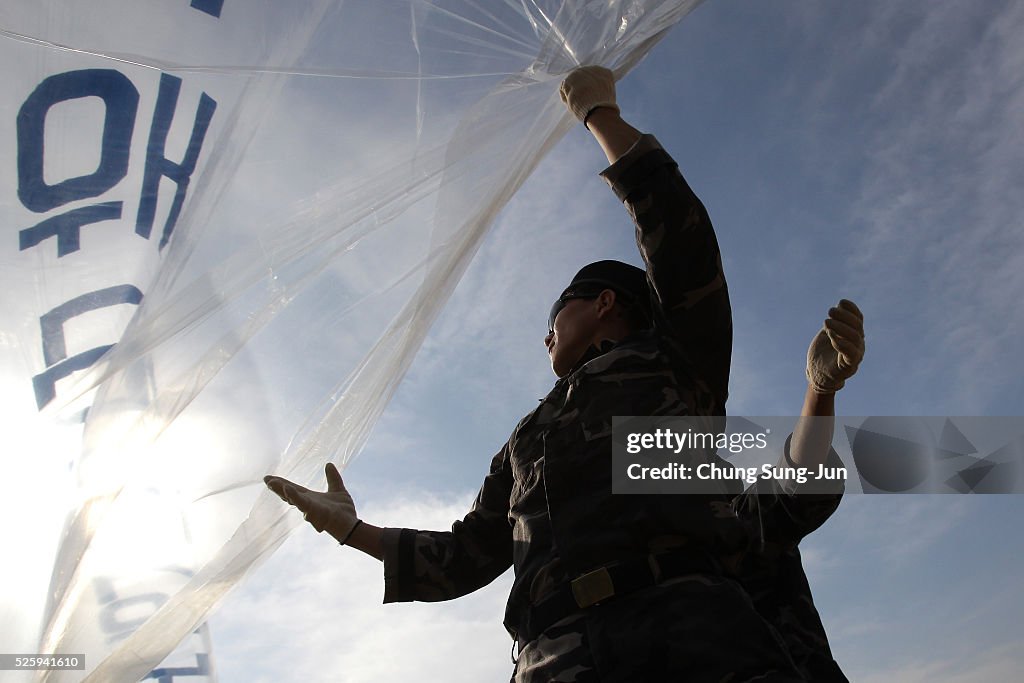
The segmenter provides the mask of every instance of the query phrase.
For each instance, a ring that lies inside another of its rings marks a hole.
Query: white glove
[[[862,313],[853,302],[844,299],[839,302],[838,306],[831,309],[822,329],[813,339],[808,350],[806,372],[809,384],[816,393],[834,393],[844,386],[845,380],[853,376],[856,372],[865,352],[865,340]]]
[[[328,485],[327,492],[312,491],[283,478],[269,475],[263,478],[268,488],[288,503],[295,506],[304,513],[304,518],[319,532],[326,531],[341,543],[346,543],[350,534],[361,521],[357,517],[354,502],[344,485],[340,473],[332,463],[328,463],[325,468]]]
[[[606,107],[619,111],[616,101],[614,75],[609,69],[599,66],[583,66],[575,69],[566,76],[560,87],[560,95],[562,100],[573,115],[585,124],[588,116],[595,108]]]

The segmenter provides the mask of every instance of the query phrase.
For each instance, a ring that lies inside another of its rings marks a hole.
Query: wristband
[[[354,524],[352,528],[342,541],[340,541],[340,545],[346,545],[349,539],[358,527],[363,523],[361,519],[357,519],[356,523]]]
[[[598,109],[605,108],[612,109],[619,114],[620,108],[613,102],[609,103],[600,103],[590,108],[582,120],[583,125],[589,130],[588,120]]]

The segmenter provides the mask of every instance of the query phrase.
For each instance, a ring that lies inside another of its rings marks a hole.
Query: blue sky
[[[623,116],[661,140],[710,211],[719,235],[733,299],[736,331],[730,413],[793,414],[803,396],[803,352],[829,306],[842,296],[856,300],[865,313],[868,351],[860,373],[839,396],[838,410],[847,415],[1020,415],[1024,409],[1017,346],[1024,320],[1016,303],[1024,292],[1022,253],[1023,110],[1024,10],[1018,3],[755,3],[721,0],[700,5],[619,86]],[[604,167],[602,154],[580,126],[569,133],[503,211],[360,456],[344,473],[362,516],[379,524],[443,529],[466,511],[494,451],[553,381],[541,343],[548,304],[580,265],[606,256],[638,263],[627,215],[596,174]],[[829,523],[804,542],[805,563],[836,657],[854,681],[1004,681],[1024,670],[1016,618],[1024,604],[1019,584],[1021,498],[1014,497],[849,496]],[[379,606],[382,584],[379,565],[303,528],[225,602],[212,620],[217,661],[224,679],[398,681],[415,676],[457,681],[502,680],[512,671],[500,619],[509,577],[455,604]]]
[[[839,297],[855,299],[866,316],[867,357],[836,406],[845,415],[1023,415],[1024,401],[1018,346],[1024,331],[1024,193],[1024,5],[1010,1],[913,3],[708,0],[682,21],[618,87],[626,120],[658,137],[708,208],[718,232],[736,320],[730,414],[794,415],[803,397],[805,347]],[[415,287],[397,276],[419,263],[432,238],[451,237],[459,226],[422,230],[439,214],[434,171],[457,167],[432,147],[501,76],[446,78],[466,64],[486,75],[535,58],[536,38],[521,20],[490,33],[481,26],[521,12],[521,2],[495,3],[497,17],[455,0],[466,21],[423,2],[348,2],[339,13],[310,2],[294,25],[268,5],[256,35],[285,36],[280,42],[254,40],[232,0],[217,21],[185,6],[159,5],[166,18],[146,26],[156,6],[137,6],[114,42],[106,42],[104,12],[125,12],[114,0],[91,7],[92,25],[24,3],[0,10],[0,26],[89,50],[216,67],[199,73],[184,70],[183,111],[207,88],[222,99],[211,136],[229,141],[211,152],[203,182],[194,184],[169,258],[197,250],[177,273],[179,285],[200,274],[193,288],[146,288],[146,310],[187,314],[195,303],[213,303],[216,312],[196,326],[182,322],[169,333],[138,323],[126,341],[159,344],[151,369],[167,390],[166,406],[199,397],[158,442],[163,486],[186,501],[240,471],[253,485],[229,494],[231,511],[192,529],[194,544],[222,543],[292,438],[302,444],[304,419],[331,405],[331,392]],[[574,125],[503,208],[366,443],[343,473],[363,518],[380,525],[443,529],[466,513],[494,452],[554,381],[542,343],[550,303],[580,266],[605,257],[640,263],[627,214],[598,175],[606,160],[582,126]],[[854,681],[958,681],[1014,680],[1024,668],[1018,620],[1024,601],[1019,585],[1021,496],[848,496],[832,520],[803,543],[805,565],[837,659]],[[505,681],[512,668],[501,618],[511,576],[454,603],[382,605],[382,567],[304,526],[225,599],[210,619],[214,657],[222,681]],[[504,142],[496,149],[460,139],[489,170],[524,164],[516,139],[557,107],[552,82],[521,80],[476,122]],[[40,506],[38,527],[11,530],[27,546],[60,527],[65,500],[74,497],[63,454],[16,461],[26,485],[7,495],[5,515]],[[65,175],[90,171],[94,146],[74,144],[101,126],[98,106],[84,124],[62,109],[47,123],[67,148]],[[11,57],[42,71],[112,66],[103,55],[72,55],[8,40]],[[27,559],[5,570],[13,615],[43,593],[48,566],[37,568]],[[117,61],[142,93],[131,172],[137,175],[159,74]],[[24,329],[3,329],[4,363],[37,372],[36,311]],[[7,128],[38,79],[32,68],[4,75],[16,96],[0,107]],[[0,165],[1,207],[13,225],[30,224],[14,193],[15,167]],[[83,251],[115,244],[133,229],[114,222],[83,232]],[[6,417],[36,413],[21,384],[3,392]],[[102,260],[59,269],[76,284],[105,275]],[[383,191],[418,181],[424,193],[384,197],[364,191],[367,177]],[[228,102],[243,88],[250,106],[237,118],[228,118]],[[376,31],[362,31],[369,10],[391,12]],[[300,76],[259,75],[259,64],[283,64]],[[42,306],[44,286],[9,303]],[[183,144],[189,130],[176,119],[168,148]],[[220,259],[229,263],[223,280],[205,277]],[[11,452],[47,453],[28,438]],[[3,263],[25,265],[8,240]],[[302,258],[282,266],[279,258],[297,244]],[[345,449],[358,442],[359,424],[340,440]],[[386,71],[439,77],[378,79]],[[220,371],[241,340],[245,349]],[[424,45],[408,40],[414,24]]]

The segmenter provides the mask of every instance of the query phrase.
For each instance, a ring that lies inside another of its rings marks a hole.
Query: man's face
[[[583,356],[593,341],[598,326],[598,301],[592,296],[585,298],[572,298],[564,302],[564,306],[557,314],[554,320],[553,330],[546,335],[545,341],[554,374],[558,377],[566,376]]]

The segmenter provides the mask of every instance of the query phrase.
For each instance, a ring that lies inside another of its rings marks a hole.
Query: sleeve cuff
[[[385,587],[383,603],[414,601],[414,554],[416,531],[412,529],[384,528],[382,532],[382,543]]]
[[[629,150],[601,173],[603,177],[621,201],[625,201],[631,192],[640,185],[653,173],[667,166],[675,166],[676,162],[671,157],[652,134],[643,134]]]
[[[809,486],[809,480],[803,484],[791,479],[777,480],[782,492],[789,496],[798,494],[816,496],[820,498],[826,498],[839,495],[840,497],[845,491],[845,481],[841,479],[817,481]],[[844,467],[844,464],[835,449],[830,447],[829,453],[823,466],[830,469]],[[790,447],[793,434],[790,434],[787,438],[784,449],[783,458],[783,466],[789,468],[799,468],[790,458]],[[813,493],[806,492],[809,488]]]

